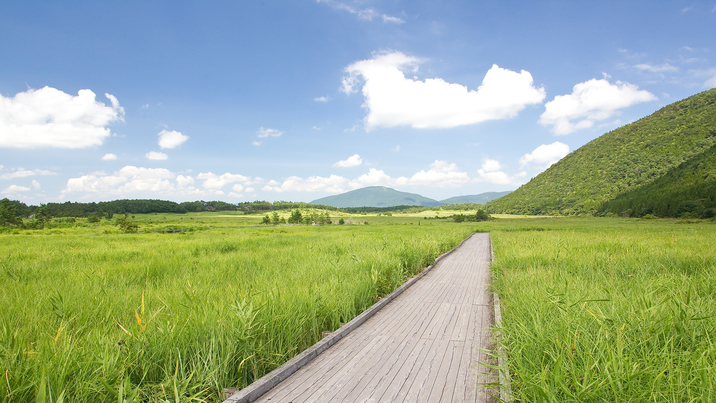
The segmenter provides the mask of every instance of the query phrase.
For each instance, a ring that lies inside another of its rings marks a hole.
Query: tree
[[[127,215],[120,216],[115,220],[115,225],[119,226],[120,230],[126,233],[133,233],[137,232],[138,228],[138,224],[130,220]]]
[[[18,218],[16,209],[14,205],[8,198],[4,198],[0,203],[0,226],[19,225],[23,220],[19,217]]]
[[[478,221],[487,221],[490,217],[484,210],[480,209],[478,209],[475,216],[475,220]]]
[[[301,210],[295,209],[292,213],[288,220],[288,223],[297,224],[301,223],[303,218],[303,216],[300,211]]]
[[[278,225],[280,222],[280,218],[277,212],[274,211],[272,214],[271,223],[274,225]]]
[[[51,216],[45,204],[41,204],[39,208],[37,210],[35,214],[35,218],[39,221],[40,225],[40,226],[43,230],[46,224],[47,224],[49,229],[49,223],[52,217]]]
[[[261,224],[263,224],[267,225],[271,224],[271,219],[267,213],[263,218]]]

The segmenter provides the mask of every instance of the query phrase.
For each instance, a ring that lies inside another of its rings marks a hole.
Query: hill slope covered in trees
[[[659,217],[711,218],[716,215],[716,146],[711,146],[707,151],[685,162],[649,184],[638,188],[630,192],[624,193],[605,203],[599,213],[611,213],[619,215],[640,217],[649,214]]]
[[[573,152],[517,190],[486,205],[489,212],[525,214],[597,214],[604,203],[620,195],[650,184],[681,164],[703,153],[716,143],[716,89],[711,89],[667,106],[649,116],[605,134]]]

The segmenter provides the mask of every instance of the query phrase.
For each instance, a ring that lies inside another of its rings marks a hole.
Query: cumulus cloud
[[[179,174],[181,175],[177,175],[176,180],[176,182],[178,186],[183,188],[188,187],[194,184],[194,179],[190,176],[186,176]]]
[[[45,87],[38,90],[31,89],[17,94],[13,97],[0,96],[0,147],[26,149],[52,147],[56,148],[79,149],[100,145],[112,134],[107,126],[112,122],[123,121],[124,111],[115,96],[104,94],[111,103],[111,107],[97,101],[95,93],[88,89],[79,90],[77,96],[73,96],[51,87]]]
[[[117,156],[115,154],[111,153],[106,153],[102,158],[103,161],[108,161],[117,160]]]
[[[72,178],[68,179],[67,186],[62,192],[63,194],[74,193],[95,193],[119,195],[137,192],[170,192],[175,190],[174,181],[176,174],[166,169],[160,168],[146,168],[131,166],[126,166],[110,175],[99,173],[84,175],[78,178]]]
[[[163,130],[157,134],[159,138],[158,143],[161,149],[173,149],[179,146],[188,140],[190,136],[183,135],[182,133],[175,131]]]
[[[38,169],[32,170],[27,170],[23,168],[19,168],[15,170],[1,175],[0,174],[0,179],[8,180],[9,179],[22,178],[34,176],[56,175],[56,173],[51,171]]]
[[[456,164],[443,161],[437,160],[430,165],[430,170],[426,171],[422,170],[412,176],[408,182],[410,185],[417,186],[425,186],[445,188],[446,187],[456,187],[468,182],[470,179],[467,173],[459,170]]]
[[[404,176],[392,178],[382,170],[370,168],[368,172],[353,180],[333,174],[329,177],[313,176],[306,179],[296,176],[289,177],[283,182],[270,181],[261,189],[265,191],[284,192],[290,191],[299,192],[317,192],[340,193],[350,189],[356,189],[368,186],[387,186],[391,187],[400,186],[454,187],[471,181],[466,172],[461,172],[456,165],[444,161],[436,160],[427,171],[421,170],[409,178]]]
[[[152,160],[166,160],[168,159],[168,155],[164,153],[160,152],[151,151],[145,155],[146,158]]]
[[[326,96],[320,96],[322,97],[318,97],[314,98],[314,101],[319,102],[325,102],[323,103],[330,101],[331,98]]]
[[[280,137],[285,132],[275,129],[260,127],[257,133],[257,137],[261,138],[276,137]]]
[[[16,185],[10,185],[1,192],[0,193],[7,195],[17,194],[20,192],[26,192],[30,190],[30,188],[22,186]]]
[[[266,185],[261,189],[265,191],[285,192],[289,191],[298,192],[316,192],[318,191],[332,193],[338,193],[342,192],[345,186],[350,181],[347,179],[337,175],[330,175],[329,177],[313,176],[305,179],[297,176],[292,176],[288,178],[279,186],[274,186]]]
[[[511,176],[501,170],[503,168],[499,161],[491,159],[486,159],[479,170],[477,171],[479,176],[475,179],[479,182],[483,182],[502,185],[521,185],[523,182],[519,179],[526,176],[526,172],[521,172],[513,176]]]
[[[521,157],[519,161],[522,168],[529,164],[536,164],[541,168],[547,168],[561,159],[568,154],[570,150],[568,145],[560,142],[556,142],[546,145],[544,144],[539,146],[531,152]]]
[[[40,189],[40,187],[41,187],[39,182],[35,180],[33,180],[32,183],[33,188],[36,189]]]
[[[408,178],[404,177],[392,178],[382,170],[371,168],[368,173],[364,174],[353,180],[349,184],[352,189],[356,189],[369,186],[399,186],[408,184]]]
[[[333,167],[353,167],[361,165],[362,163],[363,162],[361,158],[358,154],[355,154],[345,160],[342,160],[337,162],[333,164]]]
[[[546,103],[544,112],[540,117],[539,122],[546,126],[552,125],[552,131],[558,135],[565,135],[581,129],[591,128],[595,122],[605,120],[617,114],[619,110],[639,103],[657,100],[656,96],[645,90],[639,90],[637,86],[624,82],[618,81],[613,85],[606,79],[592,79],[575,85],[571,94],[556,96],[553,100]]]
[[[448,128],[491,120],[512,118],[528,105],[539,104],[545,99],[545,89],[534,87],[532,75],[523,69],[520,73],[501,68],[495,65],[487,72],[480,86],[475,91],[459,84],[449,83],[439,78],[420,80],[405,77],[404,70],[409,69],[416,71],[421,59],[398,52],[376,54],[373,59],[355,62],[345,69],[347,76],[343,77],[341,90],[348,94],[355,92],[362,84],[362,93],[365,99],[364,107],[368,112],[364,122],[367,130],[379,127],[410,126],[416,128]]]
[[[210,172],[206,173],[201,173],[196,176],[196,178],[204,181],[202,187],[208,190],[217,191],[227,184],[239,182],[249,182],[251,178],[238,174],[232,174],[228,172],[220,176]]]
[[[716,68],[709,69],[699,69],[689,70],[689,74],[695,78],[699,80],[705,80],[702,85],[706,88],[711,88],[716,87]]]
[[[260,146],[262,143],[258,141],[252,141],[252,145],[256,146]]]
[[[335,9],[349,12],[351,14],[356,15],[359,19],[367,21],[373,21],[374,19],[378,19],[385,23],[390,23],[401,24],[405,22],[403,19],[378,12],[371,8],[357,8],[341,2],[332,0],[317,0],[318,3],[324,3]]]

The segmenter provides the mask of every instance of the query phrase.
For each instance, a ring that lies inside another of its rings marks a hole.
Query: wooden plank
[[[489,348],[489,328],[491,324],[491,295],[487,289],[490,277],[488,264],[490,260],[489,234],[475,234],[450,255],[442,259],[434,268],[361,325],[308,364],[258,400],[262,402],[315,402],[338,401],[375,402],[381,401],[444,402],[475,402],[492,401],[488,391],[477,386],[478,382],[486,382],[496,379],[481,362],[487,363],[490,357],[479,349]]]

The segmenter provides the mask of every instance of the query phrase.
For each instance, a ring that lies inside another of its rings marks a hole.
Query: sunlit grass
[[[601,402],[608,401],[669,401],[708,402],[716,399],[716,225],[706,222],[698,223],[610,219],[560,219],[556,220],[534,220],[532,225],[490,224],[496,259],[492,266],[502,303],[503,337],[515,400],[524,402],[545,401]]]
[[[143,233],[125,234],[106,221],[89,225],[84,218],[65,228],[0,233],[0,361],[3,369],[0,402],[168,401],[218,401],[224,387],[243,387],[319,340],[322,330],[335,330],[375,302],[471,233],[470,227],[450,225],[420,226],[399,222],[395,225],[259,226],[260,216],[232,216],[218,213],[173,215],[165,214],[135,215]],[[189,231],[170,234],[151,231],[180,227]]]

